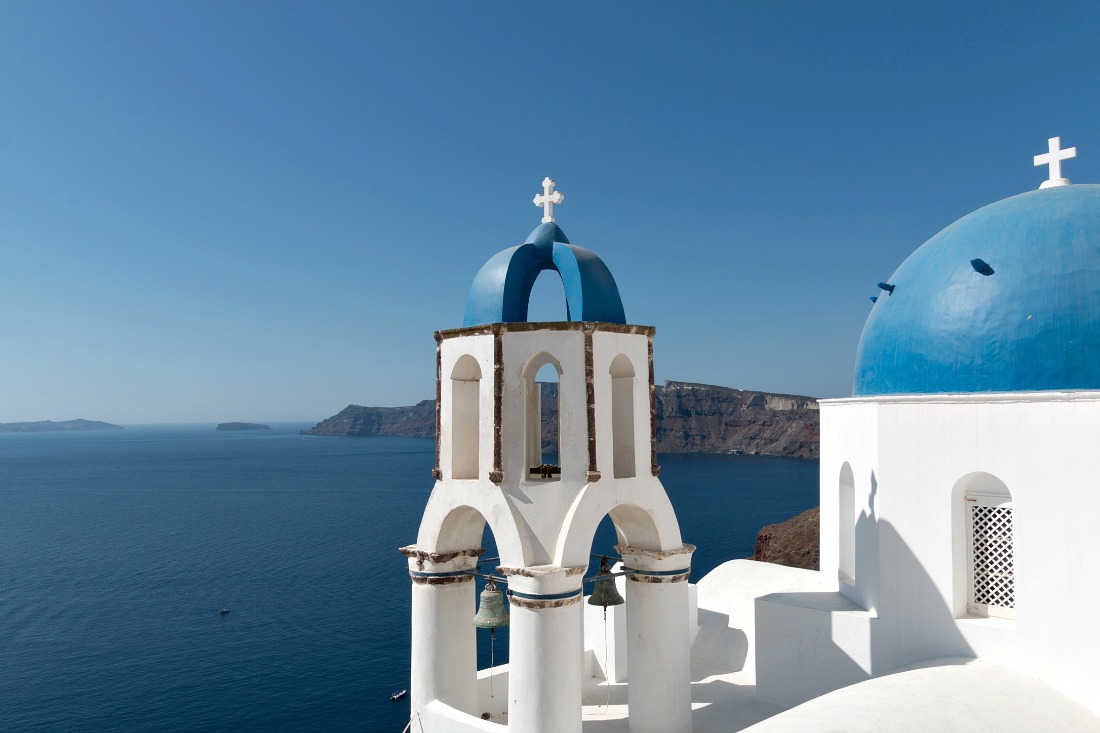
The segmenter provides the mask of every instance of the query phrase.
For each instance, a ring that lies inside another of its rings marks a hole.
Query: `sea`
[[[396,548],[415,542],[420,517],[433,484],[434,440],[391,437],[339,438],[299,435],[309,425],[286,423],[265,431],[219,432],[211,425],[131,426],[119,431],[0,434],[0,731],[85,733],[258,732],[401,732],[409,720],[408,698],[391,702],[390,693],[409,687],[410,588],[406,562]],[[758,528],[790,517],[818,503],[818,462],[747,455],[660,455],[663,482],[676,508],[684,540],[699,547],[693,558],[693,580],[729,559],[749,557]],[[507,660],[507,633],[499,633],[491,650],[487,632],[479,631],[479,667]],[[614,530],[606,517],[593,542],[594,552],[613,552]],[[485,532],[488,555],[496,555],[490,532]]]

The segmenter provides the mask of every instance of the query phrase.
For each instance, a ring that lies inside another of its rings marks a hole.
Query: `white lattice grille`
[[[972,593],[972,604],[1013,610],[1015,606],[1014,584],[1012,507],[971,505]]]

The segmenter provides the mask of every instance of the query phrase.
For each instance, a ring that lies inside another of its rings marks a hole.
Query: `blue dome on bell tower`
[[[543,182],[545,194],[535,197],[535,203],[546,211],[541,224],[534,229],[523,244],[510,247],[496,254],[484,264],[472,282],[467,301],[464,320],[465,327],[506,322],[526,322],[531,291],[537,277],[543,270],[554,270],[560,275],[564,287],[568,320],[625,324],[626,318],[616,283],[610,271],[600,258],[589,250],[572,244],[552,217],[552,205],[565,200],[559,191],[551,193],[554,182],[548,178]]]

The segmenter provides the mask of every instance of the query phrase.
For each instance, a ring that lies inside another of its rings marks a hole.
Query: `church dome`
[[[853,395],[1100,389],[1100,185],[1062,185],[1020,194],[979,209],[941,231],[910,255],[885,284],[863,328],[857,355]]]
[[[480,270],[472,283],[467,300],[464,322],[466,327],[505,322],[526,322],[531,290],[538,275],[545,270],[556,270],[560,276],[565,290],[568,321],[595,321],[626,324],[625,314],[616,283],[608,268],[598,256],[586,249],[572,244],[557,223],[541,223],[531,233],[524,244],[508,248],[494,255]]]

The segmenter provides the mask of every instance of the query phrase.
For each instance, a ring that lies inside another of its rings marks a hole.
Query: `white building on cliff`
[[[595,255],[570,245],[551,220],[535,230],[529,242],[490,259],[471,291],[466,330],[440,334],[438,478],[415,546],[406,547],[413,583],[413,731],[868,731],[931,730],[1100,731],[1100,584],[1092,567],[1100,555],[1100,449],[1100,185],[1072,185],[1060,175],[1061,152],[1055,139],[1035,164],[1050,163],[1050,178],[1040,189],[988,205],[946,228],[914,252],[882,287],[859,342],[853,397],[821,402],[821,572],[734,560],[691,585],[684,581],[692,547],[682,544],[674,513],[656,475],[652,429],[652,330],[626,325],[613,280]],[[511,664],[492,679],[510,702],[486,721],[488,672],[473,671],[473,558],[486,520],[496,537],[512,597]],[[601,608],[578,604],[592,533],[606,513],[614,520],[627,576],[617,579],[627,604],[609,609],[608,649],[604,648]],[[530,470],[542,462],[532,436],[539,407],[529,379],[545,361],[561,373],[561,475],[537,479]],[[571,323],[526,325],[526,298],[538,266],[563,273]],[[526,247],[533,263],[515,262]]]

